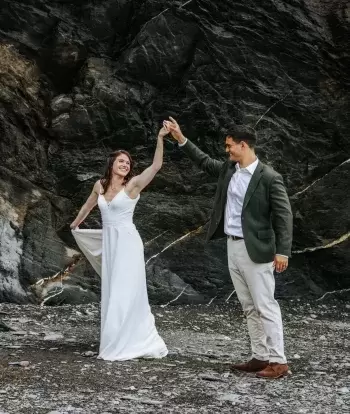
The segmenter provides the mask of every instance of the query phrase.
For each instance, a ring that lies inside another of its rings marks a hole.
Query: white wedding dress
[[[98,205],[101,212],[103,226],[102,230],[95,230],[77,229],[72,231],[78,245],[95,270],[101,277],[102,281],[101,294],[101,321],[99,358],[110,361],[138,358],[161,358],[167,355],[168,351],[166,345],[156,330],[154,317],[150,310],[147,291],[143,244],[139,234],[133,223],[133,213],[140,196],[132,200],[123,189],[108,203],[101,193],[98,198]]]

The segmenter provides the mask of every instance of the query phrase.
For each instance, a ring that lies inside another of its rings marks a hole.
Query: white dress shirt
[[[232,176],[228,187],[226,208],[225,211],[225,219],[224,230],[226,234],[239,237],[243,237],[242,223],[241,219],[244,200],[248,187],[259,161],[257,158],[253,163],[244,168],[240,168],[239,163],[235,164],[236,171]]]

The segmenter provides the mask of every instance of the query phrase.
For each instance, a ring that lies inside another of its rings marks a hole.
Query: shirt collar
[[[240,168],[238,161],[235,166],[235,167],[237,171],[241,170],[245,170],[247,171],[252,175],[253,175],[258,165],[259,161],[259,160],[257,157],[256,160],[252,163],[246,167],[244,168]]]

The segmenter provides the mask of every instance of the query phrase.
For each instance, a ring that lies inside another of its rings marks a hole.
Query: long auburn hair
[[[105,171],[103,176],[101,179],[101,183],[103,190],[104,195],[107,192],[112,180],[113,174],[113,164],[115,160],[118,156],[122,154],[126,155],[129,159],[130,163],[130,170],[128,174],[124,177],[123,185],[126,185],[133,176],[134,174],[134,163],[131,156],[127,151],[123,150],[117,150],[109,154],[106,165]]]

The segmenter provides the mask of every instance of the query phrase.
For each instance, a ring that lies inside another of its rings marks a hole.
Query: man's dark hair
[[[251,148],[255,148],[255,147],[257,140],[257,136],[256,131],[252,128],[248,126],[232,124],[233,125],[229,125],[227,129],[225,129],[225,137],[231,137],[234,142],[238,143],[243,141],[247,143],[247,145]]]

